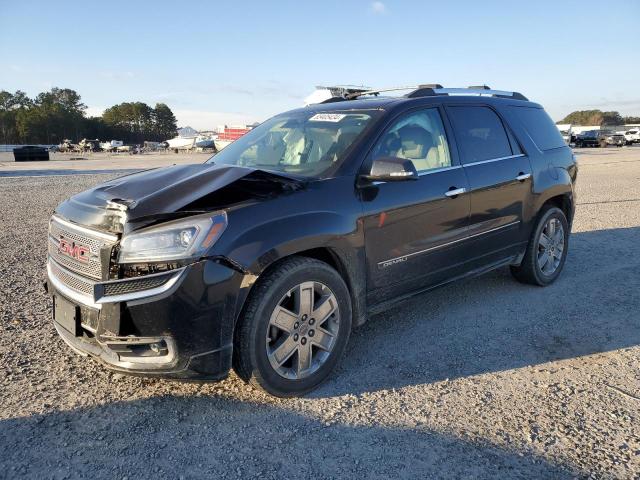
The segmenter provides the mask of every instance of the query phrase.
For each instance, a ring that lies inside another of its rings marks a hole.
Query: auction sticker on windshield
[[[315,121],[334,122],[338,122],[347,116],[346,114],[336,114],[322,113],[318,113],[320,114],[316,114],[310,118],[309,117],[309,121]]]

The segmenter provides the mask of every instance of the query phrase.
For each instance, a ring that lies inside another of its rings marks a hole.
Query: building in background
[[[251,130],[255,125],[230,126],[224,125],[217,127],[216,132],[217,134],[215,140],[215,148],[219,151]]]

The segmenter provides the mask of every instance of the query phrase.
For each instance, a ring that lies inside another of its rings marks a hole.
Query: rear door
[[[402,114],[391,123],[374,146],[365,164],[365,168],[377,157],[397,157],[412,160],[419,174],[419,180],[372,184],[360,190],[364,216],[365,246],[367,261],[370,302],[374,304],[405,294],[425,286],[438,283],[450,276],[465,256],[462,239],[466,238],[469,212],[469,199],[465,192],[468,187],[465,175],[450,147],[440,108],[423,108]]]
[[[489,264],[519,252],[524,238],[523,216],[525,205],[531,194],[532,171],[529,159],[524,153],[496,111],[488,105],[447,105],[446,110],[452,123],[461,161],[469,181],[470,193],[470,219],[467,246],[477,261],[469,266],[473,268],[483,264]]]

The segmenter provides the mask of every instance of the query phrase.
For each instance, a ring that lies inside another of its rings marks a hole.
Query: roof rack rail
[[[480,86],[472,86],[465,88],[443,88],[434,90],[436,95],[485,95],[503,98],[507,98],[517,100],[528,101],[528,98],[518,92],[499,90],[494,90],[486,85]]]
[[[412,90],[404,96],[407,98],[415,98],[429,96],[452,95],[484,95],[517,100],[528,101],[528,98],[518,92],[495,90],[486,85],[476,86],[470,86],[466,88],[445,88],[439,84],[421,84],[423,85],[396,87],[379,89],[375,89],[364,91],[353,92],[344,96],[344,100],[351,100],[366,95],[373,95],[377,96],[381,93],[404,90]],[[330,101],[339,101],[337,98]]]
[[[372,95],[376,96],[382,93],[405,90],[412,90],[420,87],[412,86],[401,86],[399,87],[393,87],[378,89],[371,89],[366,91],[358,92],[354,92],[346,95],[345,99],[349,100],[357,98],[361,96],[368,95]]]

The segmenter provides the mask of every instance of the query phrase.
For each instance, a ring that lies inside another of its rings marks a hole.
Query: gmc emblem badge
[[[58,252],[66,256],[70,257],[82,263],[89,263],[89,255],[90,251],[89,247],[71,242],[61,237],[59,241]]]

